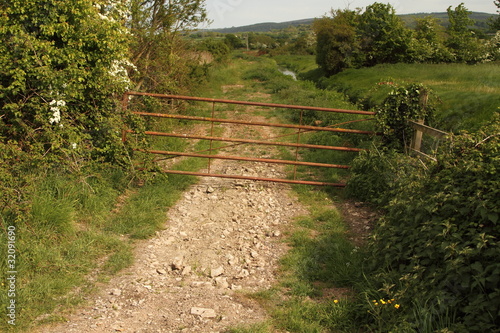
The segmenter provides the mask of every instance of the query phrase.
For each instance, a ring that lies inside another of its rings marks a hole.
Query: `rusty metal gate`
[[[161,170],[166,173],[188,175],[276,182],[283,183],[342,187],[346,184],[304,180],[296,179],[296,166],[348,169],[348,165],[309,162],[299,160],[299,149],[312,149],[331,150],[349,152],[358,152],[363,150],[359,148],[318,145],[300,143],[302,133],[317,131],[371,135],[377,134],[369,131],[341,128],[331,126],[303,125],[303,115],[304,111],[332,112],[373,116],[374,112],[355,110],[350,110],[316,107],[253,102],[172,95],[132,92],[126,92],[123,97],[122,104],[125,111],[128,107],[130,98],[134,96],[145,96],[173,101],[190,101],[211,103],[211,117],[206,117],[169,113],[167,109],[165,113],[154,113],[139,111],[131,111],[131,113],[139,116],[176,119],[186,121],[209,122],[211,126],[210,135],[193,135],[169,132],[145,131],[144,135],[204,140],[210,140],[210,150],[199,152],[167,151],[144,149],[139,151],[161,155],[207,158],[208,162],[207,172],[197,172],[177,170]],[[216,118],[215,113],[215,104],[253,106],[268,108],[297,110],[301,112],[299,124],[273,123],[266,122],[244,121],[227,118]],[[211,173],[210,163],[212,159],[217,159],[291,165],[294,165],[293,179],[282,179]],[[240,138],[222,137],[214,136],[214,123],[223,124],[235,124],[249,126],[259,126],[295,129],[295,133],[271,137],[260,140]],[[295,149],[295,160],[272,159],[214,154],[211,152],[242,144],[250,144],[289,147]],[[295,142],[278,142],[269,140],[292,135],[296,136]],[[227,146],[213,148],[212,142],[228,142],[233,144]],[[135,132],[126,128],[123,132],[123,141],[127,141],[127,134]],[[349,123],[371,120],[372,118],[349,121]]]

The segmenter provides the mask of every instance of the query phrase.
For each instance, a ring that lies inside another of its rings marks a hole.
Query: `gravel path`
[[[266,313],[256,302],[245,296],[246,293],[267,289],[275,283],[279,259],[286,253],[287,247],[282,238],[288,224],[297,216],[307,214],[307,210],[298,203],[288,185],[216,178],[204,178],[186,192],[178,203],[169,210],[164,230],[157,232],[155,237],[137,244],[134,264],[114,277],[89,300],[88,305],[80,309],[65,323],[40,328],[39,332],[223,332],[226,328],[260,322],[266,319]],[[219,160],[212,163],[212,173],[231,173],[274,178],[285,177],[282,167],[272,165],[263,165]],[[254,108],[238,113],[247,120],[263,121],[263,116],[253,116]],[[230,154],[255,154],[249,147],[239,146],[233,148]],[[240,134],[244,129],[229,126],[225,134],[235,135]],[[273,156],[272,148],[259,148],[259,155]],[[273,134],[269,128],[260,128],[257,134],[263,137]]]

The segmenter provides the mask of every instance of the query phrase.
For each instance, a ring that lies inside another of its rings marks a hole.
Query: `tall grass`
[[[127,180],[121,170],[110,168],[101,173],[88,176],[69,174],[60,170],[42,171],[30,177],[36,182],[35,190],[31,197],[30,210],[26,216],[16,220],[9,220],[9,216],[2,215],[3,224],[16,226],[16,249],[17,291],[16,295],[17,311],[16,326],[7,326],[5,321],[0,322],[0,327],[5,330],[24,330],[35,322],[38,316],[50,313],[58,306],[74,304],[81,301],[83,294],[69,292],[78,287],[88,290],[90,286],[87,276],[93,270],[98,268],[99,259],[115,255],[130,256],[130,248],[115,235],[102,232],[100,227],[112,208],[118,195],[126,185]],[[6,264],[3,260],[0,265],[3,274],[8,271]],[[110,267],[118,265],[111,259],[103,262]],[[5,304],[7,293],[1,293],[2,304]],[[1,316],[5,318],[5,308],[2,307]]]

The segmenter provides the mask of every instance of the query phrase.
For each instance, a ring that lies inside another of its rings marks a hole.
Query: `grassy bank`
[[[136,240],[152,236],[165,222],[167,209],[177,200],[179,196],[192,182],[191,178],[183,176],[159,176],[140,185],[121,170],[98,169],[94,168],[91,173],[79,176],[54,170],[35,173],[30,177],[36,185],[30,199],[30,209],[22,220],[10,221],[8,216],[2,216],[2,226],[15,226],[16,268],[16,326],[9,325],[4,321],[0,324],[1,330],[27,331],[32,325],[63,320],[73,306],[79,304],[94,289],[95,283],[104,281],[113,274],[130,265],[133,261],[132,251]],[[7,304],[7,285],[2,282],[2,304]],[[3,274],[10,271],[3,260],[0,266]],[[4,306],[1,313],[2,318],[7,318]],[[7,243],[4,235],[1,243]],[[6,281],[6,275],[1,280]]]
[[[391,64],[379,65],[370,68],[350,69],[319,82],[322,87],[339,91],[347,95],[350,99],[367,107],[372,107],[380,103],[387,94],[392,84],[411,83],[421,83],[431,88],[439,100],[435,126],[447,131],[469,130],[474,131],[491,120],[492,116],[500,105],[500,67],[496,62],[476,65],[454,64]]]

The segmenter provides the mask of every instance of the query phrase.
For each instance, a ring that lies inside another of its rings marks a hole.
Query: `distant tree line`
[[[413,30],[406,27],[403,21],[395,14],[395,10],[390,4],[374,3],[366,8],[363,12],[359,10],[340,10],[332,11],[331,16],[315,20],[312,26],[317,38],[316,55],[318,65],[329,75],[337,73],[346,68],[372,66],[382,63],[395,63],[399,62],[416,63],[438,63],[447,62],[476,63],[500,59],[500,35],[498,32],[492,39],[480,39],[470,27],[475,23],[469,18],[470,12],[461,4],[454,9],[450,6],[447,10],[449,21],[449,25],[445,28],[439,24],[435,18],[429,17],[417,19],[416,26]],[[498,19],[492,22],[491,26],[497,29],[500,24]],[[496,0],[495,5],[500,5]]]

